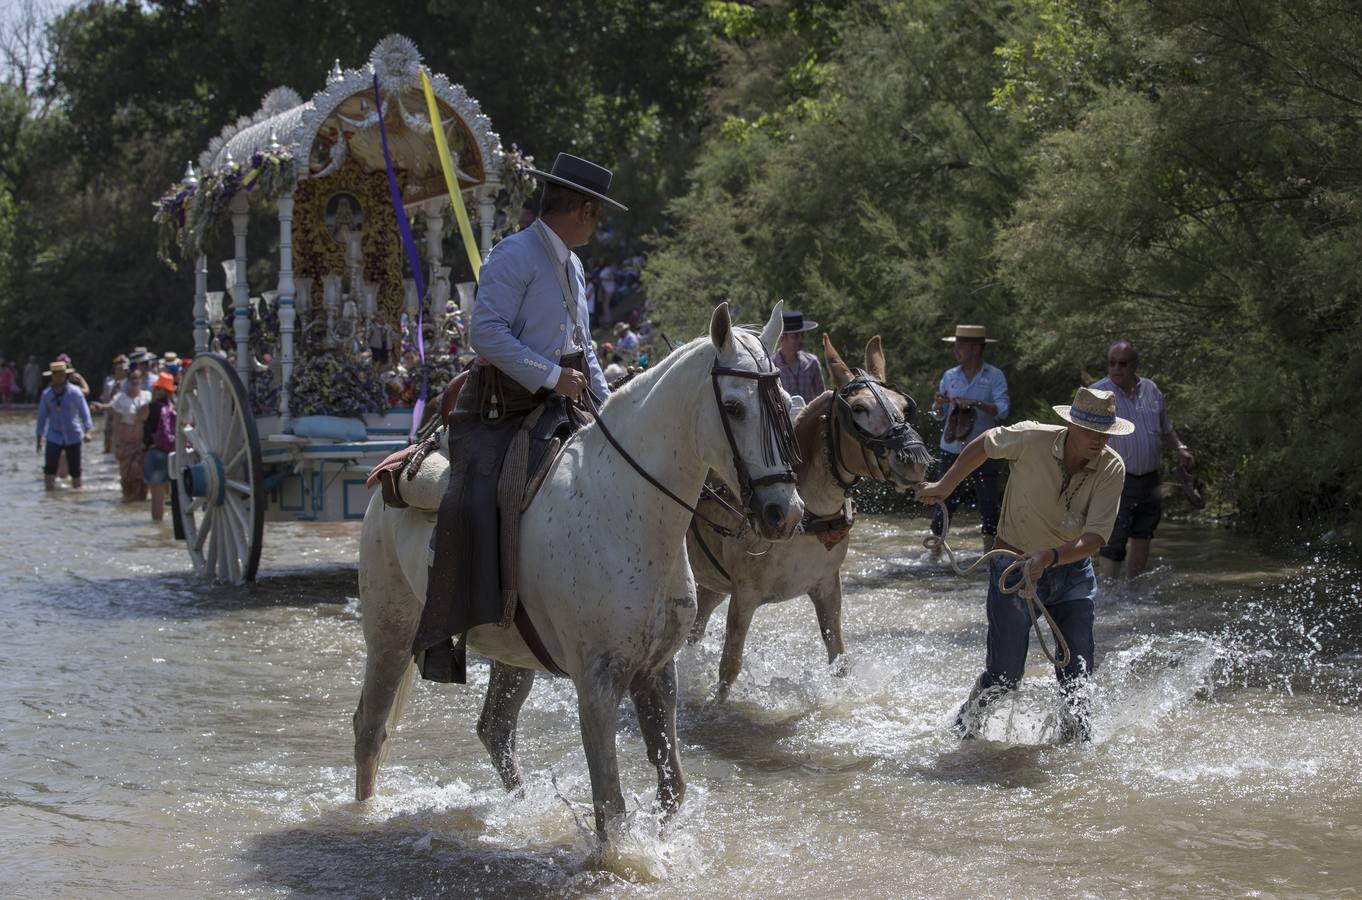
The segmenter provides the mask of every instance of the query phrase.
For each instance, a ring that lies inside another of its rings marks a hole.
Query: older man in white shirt
[[[1119,514],[1110,539],[1100,552],[1099,573],[1104,579],[1115,580],[1119,575],[1124,561],[1127,578],[1134,578],[1146,570],[1154,532],[1161,519],[1161,471],[1162,449],[1175,450],[1182,468],[1190,469],[1195,461],[1192,453],[1179,437],[1167,414],[1165,398],[1153,380],[1137,375],[1138,352],[1131,342],[1120,339],[1108,349],[1108,376],[1091,385],[1095,389],[1110,391],[1115,395],[1118,415],[1134,424],[1133,433],[1112,438],[1109,445],[1123,460],[1126,470]]]

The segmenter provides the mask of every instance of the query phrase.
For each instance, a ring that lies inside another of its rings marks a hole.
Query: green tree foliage
[[[1072,342],[1073,334],[1091,334],[1096,345],[1118,336],[1130,336],[1173,392],[1181,419],[1219,475],[1219,489],[1250,523],[1269,525],[1351,517],[1356,528],[1362,473],[1355,448],[1362,431],[1342,395],[1355,395],[1361,382],[1355,347],[1362,335],[1355,259],[1362,229],[1357,202],[1362,166],[1358,118],[1362,79],[1355,48],[1362,42],[1362,10],[1322,3],[1190,2],[1133,5],[1109,25],[1114,40],[1140,50],[1124,61],[1131,69],[1090,85],[1091,98],[1072,128],[1054,130],[1043,137],[1034,178],[997,245],[1000,274],[1033,308],[1023,328],[1026,365],[1068,372],[1092,359],[1092,348]],[[1044,55],[1033,58],[1034,70],[1053,70]]]
[[[946,4],[916,0],[897,0],[832,11],[823,26],[835,32],[815,93],[784,102],[764,115],[779,126],[765,127],[761,113],[749,113],[750,128],[721,128],[706,144],[695,169],[691,190],[672,205],[676,228],[649,263],[649,287],[669,328],[685,334],[696,332],[715,301],[731,299],[744,319],[761,320],[778,297],[826,325],[843,352],[854,355],[872,334],[881,334],[890,348],[891,374],[921,397],[929,396],[947,356],[939,340],[958,320],[998,322],[1008,302],[987,264],[995,228],[1008,215],[1020,187],[1023,127],[989,110],[999,66],[994,50],[1005,40],[989,3]]]
[[[1004,341],[989,351],[1011,379],[1016,418],[1049,416],[1048,406],[1103,375],[1106,345],[1124,336],[1140,346],[1144,372],[1162,383],[1181,433],[1195,443],[1222,509],[1257,527],[1346,525],[1361,538],[1362,465],[1355,450],[1362,432],[1352,409],[1362,365],[1353,349],[1362,339],[1356,265],[1362,220],[1359,208],[1362,11],[1321,0],[1292,4],[1258,0],[978,0],[966,3],[868,0],[824,12],[819,50],[801,55],[789,32],[741,31],[746,44],[726,56],[724,101],[750,104],[711,130],[649,270],[649,289],[672,333],[695,333],[712,304],[727,297],[754,321],[780,296],[822,321],[847,353],[871,333],[884,334],[897,379],[925,397],[949,361],[937,339],[958,321],[981,321]],[[815,59],[816,79],[797,77],[804,59]],[[741,90],[755,80],[781,89]]]
[[[0,301],[1,352],[51,354],[63,349],[91,369],[134,343],[184,350],[191,334],[192,274],[187,266],[174,273],[158,262],[150,205],[225,124],[255,111],[267,90],[286,84],[306,96],[321,88],[332,61],[360,66],[379,39],[396,30],[414,39],[432,70],[445,72],[477,98],[502,137],[547,165],[560,149],[588,156],[618,170],[617,191],[631,205],[631,217],[619,225],[625,233],[658,224],[661,202],[686,173],[706,111],[703,92],[717,58],[702,0],[569,0],[549,4],[516,0],[432,0],[424,4],[284,4],[262,0],[89,0],[64,12],[47,27],[52,59],[35,80],[8,71],[0,98],[0,185],[8,186],[17,207],[18,227],[8,257],[13,276]],[[251,224],[252,289],[270,288],[275,230],[266,211]],[[231,255],[226,235],[220,256]]]

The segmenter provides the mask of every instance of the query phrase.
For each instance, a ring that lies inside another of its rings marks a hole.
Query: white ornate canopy
[[[232,161],[245,162],[256,152],[281,147],[292,153],[299,179],[325,177],[351,158],[368,171],[384,169],[373,83],[377,74],[394,167],[406,173],[405,199],[414,202],[446,194],[419,74],[421,57],[414,44],[402,35],[390,35],[376,45],[366,66],[342,71],[337,63],[329,74],[326,86],[305,103],[292,88],[278,87],[265,96],[259,111],[224,128],[198,159],[202,171],[218,171]],[[500,140],[475,99],[441,73],[430,75],[444,131],[457,166],[460,185],[464,189],[499,180],[504,158]]]

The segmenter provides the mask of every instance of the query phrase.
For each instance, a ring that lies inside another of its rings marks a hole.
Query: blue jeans
[[[1071,660],[1065,668],[1056,670],[1056,677],[1066,691],[1078,678],[1094,671],[1094,601],[1096,582],[1091,559],[1051,568],[1043,574],[1037,586],[1037,595],[1054,618],[1071,651]],[[979,688],[1014,689],[1023,677],[1032,622],[1025,603],[1017,594],[1003,594],[999,588],[999,578],[1012,560],[996,557],[990,560],[989,587],[986,604],[988,628],[985,670],[980,676]],[[1012,585],[1019,575],[1009,576],[1008,587]],[[1042,631],[1048,631],[1047,625],[1042,621]]]
[[[144,482],[149,485],[160,485],[169,483],[168,458],[168,453],[155,447],[146,448],[143,462]]]

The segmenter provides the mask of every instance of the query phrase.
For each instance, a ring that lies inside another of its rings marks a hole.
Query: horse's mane
[[[659,362],[630,379],[613,392],[606,404],[614,402],[616,398],[632,397],[641,391],[645,392],[671,368],[676,366],[683,359],[704,348],[713,346],[708,334],[697,337],[676,348]],[[741,333],[753,336],[760,342],[760,332],[755,326],[743,325],[732,327],[735,336]]]

